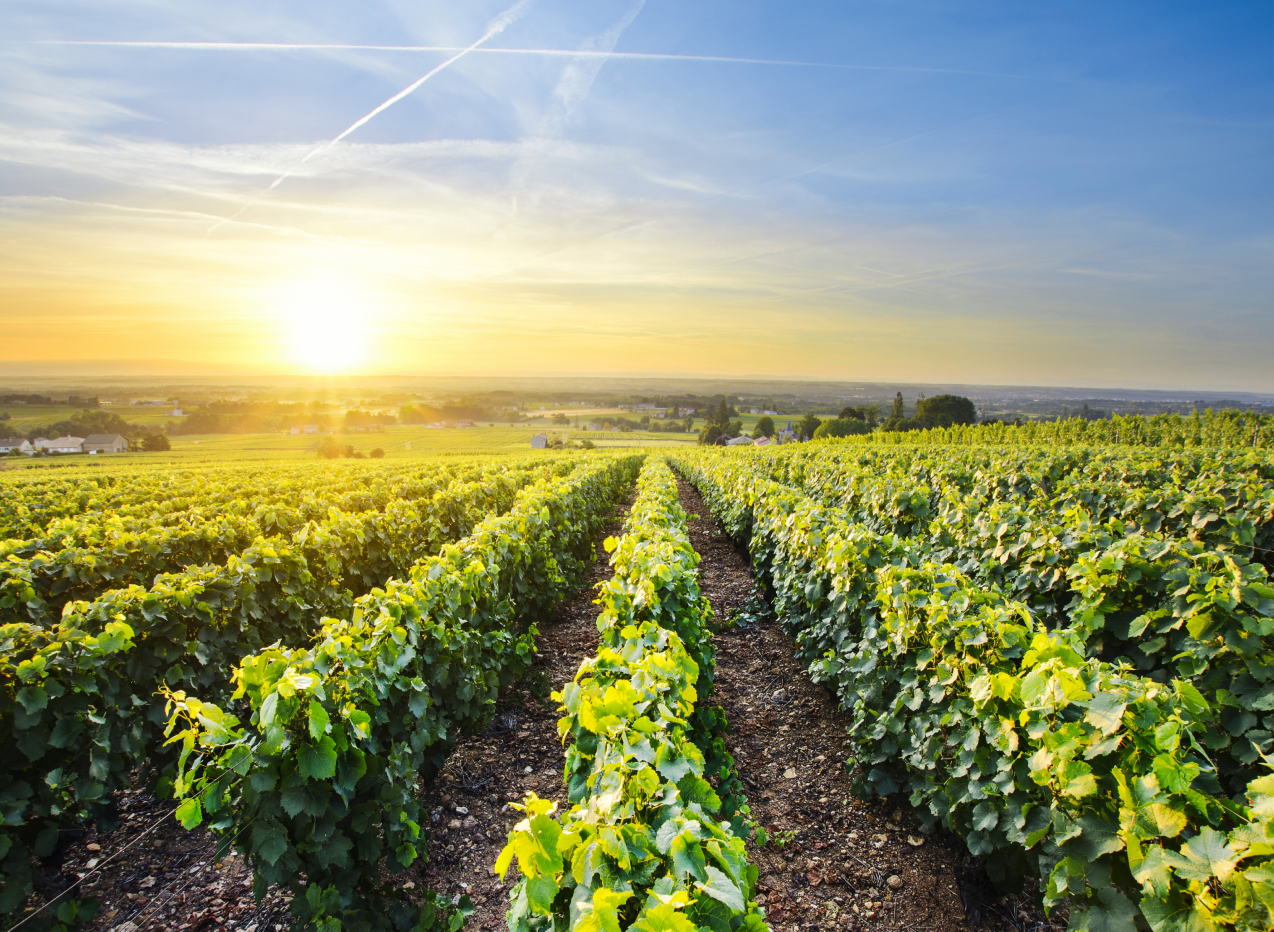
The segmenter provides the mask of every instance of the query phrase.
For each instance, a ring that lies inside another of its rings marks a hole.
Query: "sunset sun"
[[[346,372],[357,369],[367,361],[369,321],[372,315],[373,302],[367,294],[346,282],[318,279],[290,284],[283,291],[280,302],[282,313],[283,339],[291,360],[308,371],[319,373]]]

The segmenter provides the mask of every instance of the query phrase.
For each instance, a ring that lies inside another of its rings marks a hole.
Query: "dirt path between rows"
[[[768,920],[774,932],[794,932],[798,929],[901,929],[946,932],[969,929],[964,905],[989,928],[1050,929],[1025,902],[998,902],[999,916],[983,902],[998,898],[971,879],[961,856],[938,837],[925,835],[905,803],[879,799],[867,803],[854,798],[846,769],[846,721],[829,693],[812,682],[794,656],[792,640],[771,615],[717,634],[716,703],[722,706],[733,729],[726,741],[746,786],[754,819],[775,838],[764,847],[749,843],[749,858],[757,867]],[[755,586],[749,562],[722,531],[693,484],[678,479],[682,506],[698,518],[689,524],[690,540],[700,556],[700,582],[719,623],[746,606]]]
[[[612,576],[609,559],[600,545],[605,536],[620,536],[631,500],[617,507],[615,519],[599,534],[596,543],[597,557],[576,595],[560,605],[553,618],[539,624],[538,653],[534,668],[502,696],[494,723],[482,734],[460,740],[437,778],[420,797],[429,814],[429,863],[402,874],[406,882],[427,888],[452,899],[469,894],[476,909],[464,928],[470,932],[504,929],[509,893],[518,873],[515,867],[503,885],[491,870],[512,826],[521,819],[521,813],[508,807],[508,801],[521,801],[528,791],[558,802],[560,812],[569,809],[563,781],[564,749],[557,733],[558,707],[548,696],[572,680],[583,661],[597,654],[595,587]]]

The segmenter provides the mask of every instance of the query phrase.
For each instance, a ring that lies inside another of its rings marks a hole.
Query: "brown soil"
[[[854,798],[846,769],[846,719],[826,690],[814,684],[794,657],[793,643],[771,614],[722,631],[714,638],[717,654],[715,702],[724,709],[733,731],[726,739],[748,793],[753,818],[772,836],[765,847],[748,844],[749,860],[759,868],[761,896],[774,932],[794,932],[798,929],[856,929],[963,930],[973,926],[1042,931],[1066,926],[1052,926],[1021,897],[1002,901],[969,859],[939,836],[924,834],[905,800],[877,798],[869,803]],[[750,565],[718,525],[693,484],[678,479],[682,506],[698,518],[689,524],[690,540],[700,556],[701,587],[721,625],[747,604],[756,587]]]
[[[71,897],[97,896],[102,903],[98,917],[85,928],[92,930],[180,930],[188,932],[231,928],[245,932],[279,932],[292,924],[286,908],[290,898],[274,892],[257,905],[252,894],[252,873],[236,853],[214,862],[215,841],[206,828],[187,833],[172,816],[174,805],[169,802],[157,803],[152,793],[136,789],[117,796],[123,814],[118,831],[103,834],[93,830],[68,849],[60,874],[55,870],[44,871],[40,885],[50,897],[79,880],[81,887],[67,891]]]

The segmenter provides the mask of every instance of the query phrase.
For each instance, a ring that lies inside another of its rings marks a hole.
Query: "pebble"
[[[924,844],[925,838],[913,835],[908,835],[907,838],[908,843],[913,847],[920,847]]]
[[[904,882],[901,877],[895,874],[888,877],[886,882],[891,889],[895,890],[902,889]]]
[[[789,780],[794,779],[798,776],[795,768],[789,767],[784,773],[784,778]]]

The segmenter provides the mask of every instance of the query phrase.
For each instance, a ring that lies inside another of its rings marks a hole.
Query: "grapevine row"
[[[1162,663],[1148,678],[1124,663],[1108,663],[1093,651],[1083,624],[1049,630],[1021,600],[972,576],[959,552],[933,545],[929,536],[883,534],[852,515],[750,471],[748,461],[709,454],[681,454],[677,460],[733,534],[749,544],[754,562],[772,588],[779,617],[798,642],[813,677],[836,691],[853,720],[850,735],[865,784],[882,793],[907,792],[922,818],[958,832],[999,880],[1033,874],[1046,879],[1045,905],[1070,904],[1073,928],[1127,928],[1138,914],[1154,929],[1268,927],[1274,920],[1274,779],[1247,767],[1248,742],[1233,741],[1232,707],[1248,708],[1252,697],[1229,704],[1245,679],[1265,664],[1273,593],[1263,582],[1229,577],[1196,588],[1219,593],[1199,616],[1179,622],[1192,640],[1181,642],[1190,658],[1229,683],[1204,695],[1186,672]],[[943,544],[940,518],[925,530]],[[1247,782],[1234,791],[1236,773]]]
[[[489,513],[503,513],[517,498],[526,476],[512,475],[454,487],[428,501],[393,503],[383,512],[335,516],[322,526],[311,526],[295,545],[262,539],[222,566],[195,567],[157,580],[149,589],[136,586],[105,593],[93,602],[70,603],[56,626],[11,623],[0,627],[0,726],[18,752],[0,759],[0,798],[5,804],[0,842],[4,886],[0,891],[0,913],[14,909],[30,891],[29,855],[47,856],[79,823],[94,822],[109,830],[117,821],[112,795],[148,757],[159,776],[161,794],[170,791],[175,751],[163,749],[164,701],[158,691],[165,686],[221,702],[230,695],[230,673],[243,657],[276,643],[291,647],[310,642],[324,616],[350,617],[355,596],[412,568],[418,561],[466,534]]]
[[[640,466],[640,457],[604,458],[526,491],[508,515],[489,517],[467,538],[418,563],[408,576],[358,599],[351,619],[327,619],[310,647],[270,647],[246,657],[233,674],[237,698],[245,699],[251,716],[245,725],[227,711],[180,691],[169,692],[172,740],[180,749],[176,791],[186,798],[177,813],[188,828],[205,819],[227,845],[233,841],[253,869],[258,890],[285,885],[293,891],[292,910],[303,923],[324,929],[429,929],[447,920],[432,895],[417,903],[381,876],[381,867],[397,873],[426,852],[417,794],[419,781],[432,777],[461,732],[483,729],[492,716],[499,689],[524,669],[534,648],[535,622],[576,585],[592,554],[593,537]]]
[[[600,587],[599,650],[556,697],[562,705],[559,733],[574,740],[567,752],[564,776],[572,809],[556,818],[553,803],[529,794],[523,808],[527,817],[514,828],[494,868],[503,878],[516,858],[522,876],[514,890],[508,926],[515,932],[550,926],[557,932],[629,928],[691,932],[703,928],[757,932],[766,929],[763,912],[753,900],[758,871],[747,863],[744,842],[747,809],[732,785],[732,763],[719,739],[725,723],[720,711],[706,708],[714,659],[709,627],[711,609],[698,590],[697,555],[690,545],[673,475],[661,459],[645,466],[623,539],[608,539],[615,576]],[[722,780],[714,790],[710,777]]]
[[[12,538],[55,537],[84,520],[91,525],[109,515],[132,525],[178,522],[189,514],[206,518],[213,515],[250,513],[255,507],[286,504],[304,508],[311,503],[319,505],[318,515],[326,511],[327,504],[341,498],[341,508],[363,511],[387,500],[386,487],[416,481],[442,488],[454,479],[473,480],[484,461],[471,463],[384,463],[351,465],[326,463],[272,464],[267,467],[222,466],[210,472],[207,468],[178,470],[133,463],[106,474],[66,476],[27,471],[4,478],[5,495],[0,501],[0,536]]]
[[[180,524],[125,531],[114,522],[81,523],[74,534],[64,527],[58,536],[25,542],[9,541],[0,547],[6,558],[0,565],[0,622],[26,621],[47,626],[55,622],[68,602],[97,599],[104,591],[136,585],[148,586],[159,574],[183,572],[187,567],[226,563],[230,556],[260,544],[259,538],[270,536],[269,546],[301,552],[311,568],[338,560],[346,577],[367,558],[344,558],[348,540],[364,551],[378,552],[414,531],[424,517],[433,516],[442,527],[431,535],[445,539],[453,518],[445,504],[451,500],[471,500],[474,507],[483,508],[484,488],[489,484],[499,491],[512,479],[524,484],[536,474],[573,468],[570,459],[512,467],[497,466],[479,473],[471,483],[410,480],[399,483],[383,483],[374,496],[363,490],[297,507],[278,503],[259,507],[250,515],[207,516],[198,511]],[[387,578],[370,565],[361,574],[373,585]],[[507,497],[496,491],[491,497],[490,507],[507,507]],[[367,589],[357,584],[350,586],[358,595]],[[372,541],[378,538],[385,539],[379,548]]]

